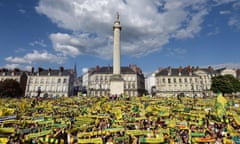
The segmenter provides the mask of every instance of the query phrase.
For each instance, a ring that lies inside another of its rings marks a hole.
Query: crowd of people
[[[236,143],[240,141],[240,121],[239,98],[224,98],[227,102],[224,106],[219,108],[217,97],[201,98],[194,98],[183,97],[179,98],[167,97],[151,97],[144,96],[140,97],[76,97],[52,99],[42,98],[6,99],[0,99],[2,115],[16,115],[16,120],[6,120],[2,122],[0,130],[0,142],[5,140],[5,142],[10,144],[19,143],[61,143],[65,144],[86,143],[128,144],[151,143],[168,143],[179,144],[202,143],[225,144]]]

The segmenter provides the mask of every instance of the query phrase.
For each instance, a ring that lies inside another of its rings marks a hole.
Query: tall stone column
[[[113,27],[114,37],[113,54],[113,73],[110,80],[110,94],[118,94],[116,95],[123,94],[124,92],[124,82],[121,76],[121,67],[120,48],[120,37],[121,27],[119,18],[119,14],[117,13],[114,23]]]
[[[114,36],[114,42],[113,57],[113,74],[115,75],[119,75],[120,73],[120,68],[121,64],[119,63],[121,63],[120,58],[120,35],[121,27],[119,18],[119,14],[117,13],[115,21],[113,26]]]

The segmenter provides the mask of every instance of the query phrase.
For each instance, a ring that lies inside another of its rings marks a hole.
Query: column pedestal
[[[110,94],[115,95],[115,94],[120,95],[124,93],[124,82],[121,76],[122,75],[113,74],[110,79]]]

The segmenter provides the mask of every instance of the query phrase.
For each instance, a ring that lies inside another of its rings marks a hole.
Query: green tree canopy
[[[218,92],[222,92],[223,94],[225,93],[240,92],[240,81],[232,76],[233,75],[223,75],[225,76],[221,76],[213,77],[212,80],[211,90],[216,93]]]
[[[9,79],[7,79],[3,81],[0,81],[0,97],[18,97],[22,96],[22,93],[23,91],[20,86],[19,82],[15,81],[17,80]]]

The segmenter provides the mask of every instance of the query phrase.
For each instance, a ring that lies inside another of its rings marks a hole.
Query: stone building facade
[[[20,70],[21,69],[16,68],[12,70],[7,69],[3,68],[1,69],[0,70],[0,81],[3,81],[7,79],[12,79],[17,81],[18,83],[19,81],[20,86],[23,91],[25,91],[27,79],[27,74],[28,72]]]
[[[32,72],[28,73],[27,83],[26,86],[25,95],[29,97],[34,97],[38,96],[43,97],[61,97],[72,96],[74,93],[74,82],[76,79],[76,70],[74,69],[65,69],[62,67],[58,68],[60,69],[52,69],[50,68],[46,70],[47,69],[40,68],[35,72],[33,67]]]
[[[110,93],[110,81],[113,71],[113,67],[109,66],[99,67],[98,65],[93,72],[92,70],[90,74],[89,72],[88,95],[93,96],[108,96]],[[121,76],[124,82],[124,94],[128,95],[129,96],[141,96],[144,92],[145,91],[144,76],[140,68],[135,65],[131,65],[128,67],[121,67]]]
[[[181,68],[183,67],[176,68],[167,67],[169,68],[159,69],[159,73],[156,73],[156,95],[159,96],[163,96],[167,97],[168,96],[172,96],[183,95],[192,97],[195,96],[206,96],[211,95],[211,90],[210,92],[211,84],[211,78],[215,76],[216,76],[217,73],[211,67],[205,68],[200,68],[198,67],[196,68],[188,66],[188,67]]]

